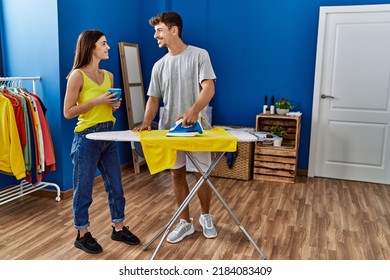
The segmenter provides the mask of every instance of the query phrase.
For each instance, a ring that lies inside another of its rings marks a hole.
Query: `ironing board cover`
[[[193,137],[166,137],[168,130],[153,130],[149,131],[135,132],[139,137],[143,150],[146,162],[148,166],[150,173],[154,174],[170,168],[174,167],[176,163],[176,151],[180,150],[194,152],[232,152],[236,151],[237,145],[237,138],[233,136],[222,128],[215,128],[208,130],[204,130],[204,133]]]

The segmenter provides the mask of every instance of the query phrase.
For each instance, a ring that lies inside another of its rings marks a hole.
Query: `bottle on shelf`
[[[275,114],[275,99],[273,95],[271,98],[270,113],[271,114]]]
[[[267,113],[268,105],[268,96],[266,95],[264,99],[263,112],[263,114],[266,114]]]

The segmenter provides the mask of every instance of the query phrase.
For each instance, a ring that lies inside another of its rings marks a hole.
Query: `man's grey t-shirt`
[[[155,63],[152,70],[152,76],[147,95],[157,97],[163,99],[164,109],[159,122],[159,129],[170,129],[175,123],[177,117],[189,110],[196,100],[201,90],[201,81],[208,79],[215,80],[216,77],[207,51],[198,47],[188,46],[185,51],[174,57],[168,53]],[[202,116],[207,119],[207,105],[201,112]],[[207,123],[202,121],[202,125],[207,127]]]

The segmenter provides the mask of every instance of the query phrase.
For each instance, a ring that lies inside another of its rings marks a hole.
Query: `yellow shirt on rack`
[[[0,139],[0,171],[5,173],[14,175],[18,180],[22,179],[26,177],[26,172],[22,149],[16,123],[13,107],[10,101],[1,94],[0,95],[0,132],[1,130]]]
[[[154,174],[167,169],[174,167],[176,163],[176,151],[205,152],[232,152],[236,151],[237,145],[237,138],[233,136],[222,128],[214,128],[210,130],[204,130],[203,134],[200,134],[193,137],[166,137],[168,130],[157,130],[137,132],[135,133],[139,136],[146,162],[148,166],[150,173]]]

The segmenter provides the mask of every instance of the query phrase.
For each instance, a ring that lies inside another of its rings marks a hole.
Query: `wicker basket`
[[[249,180],[252,178],[253,170],[254,146],[254,142],[237,142],[237,156],[231,169],[228,167],[227,160],[226,156],[223,156],[220,161],[211,173],[211,176],[219,177],[236,179],[245,180]]]

